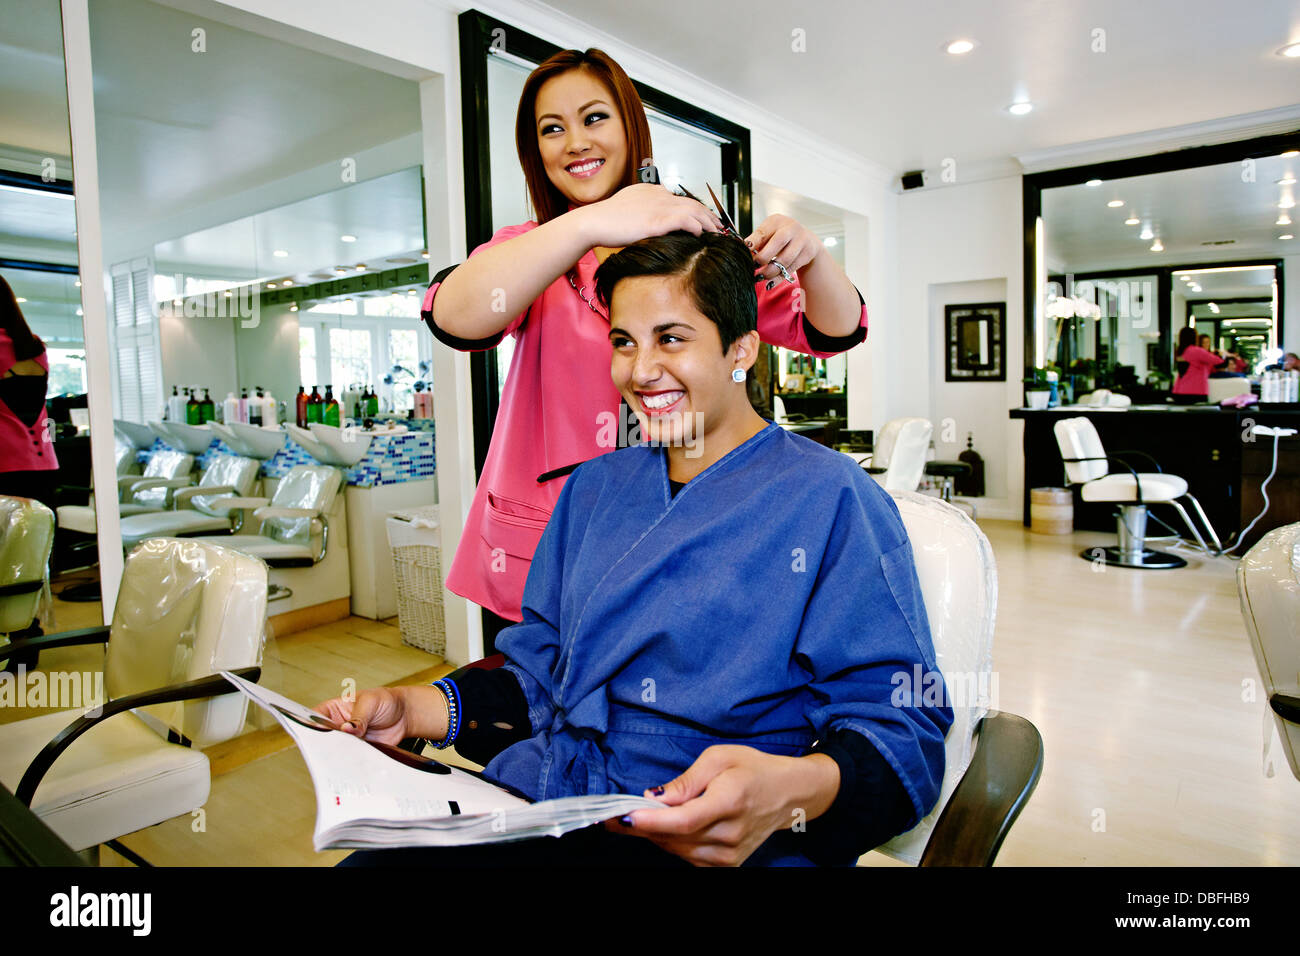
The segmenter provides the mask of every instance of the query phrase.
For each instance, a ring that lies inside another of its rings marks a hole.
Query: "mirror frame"
[[[1044,189],[1083,184],[1092,179],[1112,180],[1275,156],[1289,150],[1300,150],[1300,129],[1227,143],[1193,147],[1156,154],[1027,174],[1022,177],[1022,192],[1024,331],[1024,370],[1026,378],[1033,375],[1037,345],[1037,314],[1041,305],[1037,279],[1038,257],[1037,226],[1042,213],[1042,193]],[[1277,264],[1278,314],[1276,318],[1278,342],[1283,342],[1285,291],[1280,259],[1262,256],[1237,261],[1128,268],[1121,274],[1135,274],[1139,269],[1148,274],[1164,274],[1157,291],[1158,312],[1166,329],[1169,316],[1170,274],[1176,269],[1243,264]],[[1099,276],[1098,272],[1088,272],[1088,276]]]

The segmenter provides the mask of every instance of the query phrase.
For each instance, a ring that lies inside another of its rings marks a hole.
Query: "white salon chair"
[[[44,636],[0,647],[0,657],[26,649],[107,643],[101,700],[81,703],[83,711],[63,711],[5,724],[0,735],[0,781],[76,851],[108,843],[134,860],[134,855],[114,842],[115,838],[190,812],[204,804],[210,789],[209,763],[201,749],[234,736],[243,728],[247,701],[217,672],[230,669],[257,681],[266,633],[266,567],[259,561],[238,552],[195,541],[159,538],[146,541],[127,558],[112,626]],[[95,681],[55,682],[49,684],[76,698],[71,687]]]
[[[1246,553],[1237,569],[1237,581],[1243,618],[1262,680],[1265,698],[1281,741],[1283,751],[1293,774],[1300,780],[1300,631],[1297,624],[1300,619],[1300,522],[1271,530]],[[1271,727],[1265,733],[1271,736]]]
[[[1209,378],[1208,383],[1207,403],[1218,404],[1226,399],[1245,394],[1250,394],[1252,390],[1249,378],[1231,376],[1220,378]]]
[[[226,546],[263,559],[270,569],[272,600],[290,602],[281,606],[286,612],[350,596],[350,574],[346,541],[346,522],[341,513],[343,497],[339,492],[342,484],[342,472],[330,466],[295,466],[280,482],[272,497],[230,497],[217,499],[210,506],[219,513],[246,512],[242,527],[258,529],[218,538],[192,538]]]
[[[191,476],[195,456],[164,447],[154,453],[147,464],[142,475],[118,475],[119,513],[122,517],[154,511],[161,511],[169,506],[174,491],[192,484]],[[97,529],[93,500],[91,504],[62,506],[57,509],[58,525],[60,529],[94,535]]]
[[[870,459],[862,463],[863,468],[888,491],[916,491],[924,473],[932,426],[926,418],[906,417],[888,421],[875,439]]]
[[[46,505],[34,500],[0,495],[0,648],[6,646],[11,639],[20,640],[40,630],[35,628],[48,596],[48,576],[49,562],[54,540],[54,514]],[[20,658],[10,658],[11,666],[21,664],[31,670],[37,663],[37,652],[29,652]]]
[[[174,510],[139,514],[123,517],[121,524],[123,546],[129,549],[143,540],[153,537],[183,537],[232,531],[232,518],[243,513],[218,512],[215,508],[217,502],[228,497],[250,497],[257,480],[259,463],[251,458],[218,454],[213,456],[198,485],[177,489],[173,496]]]
[[[1084,417],[1064,418],[1054,424],[1054,431],[1063,460],[1068,484],[1080,484],[1082,500],[1086,502],[1112,502],[1119,506],[1117,518],[1118,543],[1115,547],[1083,549],[1079,555],[1089,561],[1103,560],[1105,564],[1132,568],[1171,569],[1184,567],[1187,562],[1178,556],[1145,548],[1148,505],[1167,504],[1176,510],[1203,549],[1210,550],[1178,499],[1185,498],[1191,503],[1213,542],[1215,554],[1223,549],[1218,536],[1195,497],[1189,494],[1186,479],[1163,472],[1151,456],[1139,451],[1124,451],[1107,454],[1092,422]],[[1156,472],[1140,472],[1123,460],[1125,456],[1147,459],[1156,468]],[[1121,467],[1111,473],[1112,461]]]

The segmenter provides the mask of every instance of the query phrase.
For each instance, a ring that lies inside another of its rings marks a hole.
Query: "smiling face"
[[[608,90],[585,70],[575,69],[550,79],[538,89],[535,108],[539,150],[548,179],[571,202],[580,205],[601,201],[614,193],[623,182],[628,159],[626,131]]]
[[[638,416],[645,441],[668,446],[670,458],[680,459],[684,447],[699,446],[704,467],[742,442],[761,421],[749,405],[744,384],[733,381],[733,369],[747,370],[754,362],[759,339],[756,331],[743,334],[724,354],[717,325],[698,310],[679,276],[638,276],[619,281],[610,304],[612,357],[611,377],[625,400]]]

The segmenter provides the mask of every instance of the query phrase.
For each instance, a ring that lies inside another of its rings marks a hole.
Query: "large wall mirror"
[[[1291,214],[1300,170],[1300,132],[1123,161],[1025,176],[1026,371],[1046,369],[1059,373],[1065,403],[1099,387],[1123,393],[1143,403],[1164,403],[1178,373],[1175,353],[1180,330],[1193,326],[1212,350],[1241,356],[1236,373],[1254,377],[1282,358],[1286,339],[1286,265],[1298,261]]]
[[[0,273],[13,291],[22,320],[42,342],[48,367],[45,392],[50,434],[35,436],[42,461],[51,453],[58,469],[26,472],[39,480],[23,482],[24,466],[12,458],[0,463],[0,492],[35,498],[54,508],[67,505],[89,510],[90,446],[84,336],[76,238],[76,212],[59,0],[0,1],[0,22],[5,23],[0,60]],[[79,537],[61,534],[56,539],[51,561],[54,616],[62,629],[101,623],[98,593],[93,583],[94,541],[93,533]],[[18,415],[6,402],[0,414]]]
[[[165,445],[189,452],[183,431],[166,426],[189,421],[188,398],[212,403],[221,419],[227,398],[267,399],[259,417],[295,420],[295,393],[331,387],[347,418],[362,392],[375,392],[382,411],[401,417],[412,406],[416,382],[428,383],[431,346],[419,320],[419,297],[427,283],[419,83],[226,24],[219,4],[210,4],[212,19],[145,0],[100,0],[90,10],[100,191],[117,431],[135,444],[141,458]]]

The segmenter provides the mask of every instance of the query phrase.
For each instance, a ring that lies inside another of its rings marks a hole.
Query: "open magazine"
[[[664,803],[644,797],[618,794],[567,797],[535,803],[469,771],[350,735],[311,709],[223,670],[222,675],[253,701],[271,713],[298,745],[313,782],[318,803],[314,842],[315,850],[459,845],[513,841],[545,836],[555,836],[640,809],[664,807]]]

